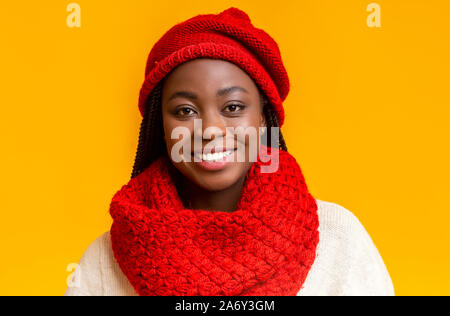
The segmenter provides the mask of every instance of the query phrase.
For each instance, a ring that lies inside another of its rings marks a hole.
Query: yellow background
[[[362,222],[377,246],[391,275],[397,295],[450,295],[449,207],[450,179],[449,121],[450,117],[449,75],[450,69],[450,0],[377,0],[381,7],[381,28],[368,28],[366,6],[373,1],[352,0],[252,1],[97,1],[78,0],[81,7],[81,28],[68,28],[66,6],[72,1],[3,1],[0,6],[1,76],[0,134],[1,138],[0,295],[62,295],[66,289],[67,265],[78,261],[89,244],[111,226],[108,208],[113,193],[129,180],[137,146],[140,117],[137,107],[138,92],[143,79],[146,57],[154,42],[174,24],[201,13],[218,13],[233,5],[247,12],[255,25],[268,31],[278,43],[291,80],[291,91],[285,103],[287,118],[283,131],[289,150],[299,161],[312,194],[317,198],[337,203],[352,211]]]

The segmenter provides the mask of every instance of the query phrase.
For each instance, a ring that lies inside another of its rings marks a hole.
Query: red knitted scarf
[[[294,157],[285,151],[279,150],[279,169],[272,173],[261,173],[261,166],[267,163],[261,161],[261,153],[248,171],[236,211],[230,213],[215,211],[185,209],[169,172],[169,157],[163,156],[155,161],[144,171],[132,179],[115,194],[110,205],[110,212],[113,219],[111,238],[114,255],[121,269],[139,295],[180,296],[189,296],[280,295],[295,296],[300,290],[314,261],[319,238],[317,206],[316,201],[308,191],[301,170]]]

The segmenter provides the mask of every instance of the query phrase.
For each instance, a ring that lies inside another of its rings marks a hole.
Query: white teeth
[[[201,155],[201,154],[196,153],[195,156],[196,157],[204,161],[218,161],[223,159],[223,158],[228,156],[234,152],[234,150],[224,152],[216,153],[211,154],[211,153]]]

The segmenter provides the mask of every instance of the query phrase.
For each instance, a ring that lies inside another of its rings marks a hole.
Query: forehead
[[[209,88],[214,89],[218,89],[224,86],[234,85],[238,84],[254,92],[257,88],[252,78],[242,69],[233,63],[224,60],[205,58],[198,58],[182,64],[177,67],[170,72],[165,79],[165,89],[185,88],[196,89],[205,89]]]

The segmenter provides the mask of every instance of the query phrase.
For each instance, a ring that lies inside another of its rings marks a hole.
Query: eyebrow
[[[238,86],[230,86],[232,87],[228,87],[218,90],[216,94],[216,97],[220,97],[226,94],[229,94],[236,91],[240,91],[248,94],[249,93],[245,88]],[[174,93],[173,93],[169,99],[168,101],[169,101],[178,97],[182,97],[194,100],[198,99],[198,95],[194,93],[189,91],[178,91]]]

